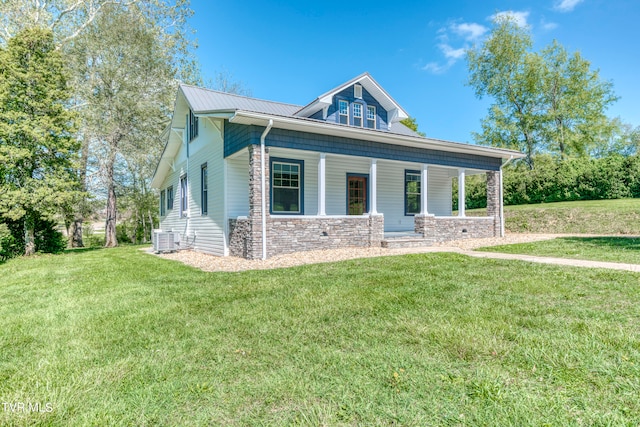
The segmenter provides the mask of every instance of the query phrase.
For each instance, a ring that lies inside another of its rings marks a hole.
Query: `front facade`
[[[160,190],[160,229],[180,233],[183,245],[209,254],[239,256],[251,259],[265,258],[281,253],[352,246],[385,246],[399,239],[411,246],[456,239],[502,235],[501,166],[505,160],[523,156],[517,152],[443,141],[421,137],[399,122],[409,115],[366,73],[326,93],[304,107],[254,99],[183,85],[179,89],[171,127],[165,134],[167,144],[151,184]],[[452,217],[452,182],[455,178],[463,185],[465,177],[474,174],[487,174],[487,217],[465,217],[463,191],[459,192],[461,210]]]

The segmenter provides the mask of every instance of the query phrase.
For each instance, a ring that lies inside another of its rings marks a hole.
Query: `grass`
[[[236,273],[206,273],[146,254],[131,246],[117,249],[76,251],[62,255],[11,260],[0,267],[0,399],[5,402],[51,403],[52,411],[39,413],[0,411],[0,425],[337,425],[472,425],[637,425],[640,421],[640,275],[608,270],[564,268],[511,261],[474,259],[455,254],[426,254],[356,260],[268,271]]]
[[[579,201],[509,206],[505,206],[505,227],[508,232],[559,233],[621,234],[640,235],[640,199],[618,199],[614,200]],[[486,210],[481,209],[467,211],[467,215],[485,215]]]
[[[551,240],[489,247],[478,249],[482,251],[533,255],[588,260],[603,261],[636,264],[640,264],[640,238],[614,237],[566,237]]]

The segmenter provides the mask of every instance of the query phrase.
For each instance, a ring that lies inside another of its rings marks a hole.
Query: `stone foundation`
[[[436,242],[443,242],[460,239],[498,237],[500,229],[496,230],[494,217],[438,217],[431,215],[416,215],[414,219],[415,233],[422,234],[425,238],[432,239]]]
[[[384,219],[382,215],[368,216],[332,216],[322,217],[316,216],[282,217],[269,215],[267,219],[267,256],[271,257],[276,255],[304,251],[350,247],[379,247],[384,237]],[[262,255],[262,244],[260,240],[255,241],[258,234],[251,230],[262,226],[259,218],[253,225],[250,219],[229,219],[229,252],[231,256],[237,256],[250,259],[260,259]]]

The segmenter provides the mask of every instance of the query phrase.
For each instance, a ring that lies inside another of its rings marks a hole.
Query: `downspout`
[[[514,158],[512,155],[508,160],[500,166],[500,220],[501,222],[500,237],[504,237],[505,235],[504,207],[503,181],[503,167],[510,163]]]
[[[261,204],[262,236],[262,260],[266,260],[267,256],[266,221],[266,188],[265,165],[265,138],[270,131],[273,125],[273,120],[269,119],[267,126],[263,132],[260,139],[261,157]]]

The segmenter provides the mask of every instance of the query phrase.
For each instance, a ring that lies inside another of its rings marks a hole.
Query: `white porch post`
[[[370,168],[370,212],[368,212],[372,215],[377,215],[377,159],[371,159]]]
[[[420,197],[421,195],[420,215],[428,215],[428,165],[422,163],[421,176],[421,183],[420,181],[421,188],[421,192]]]
[[[318,164],[318,216],[326,216],[326,153],[320,153]]]
[[[465,169],[461,168],[458,171],[458,217],[465,217],[465,198],[466,200],[465,193]]]

